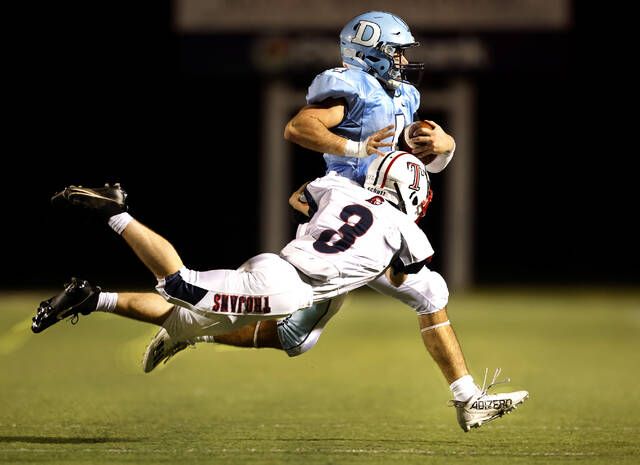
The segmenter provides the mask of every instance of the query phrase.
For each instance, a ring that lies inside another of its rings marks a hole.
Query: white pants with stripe
[[[311,306],[313,302],[313,292],[311,286],[303,281],[294,267],[286,261],[274,254],[264,253],[250,259],[236,270],[213,270],[200,272],[184,268],[171,275],[159,280],[156,288],[161,295],[177,307],[163,325],[172,337],[184,339],[202,335],[217,335],[226,333],[242,326],[266,319],[280,319],[302,308]]]

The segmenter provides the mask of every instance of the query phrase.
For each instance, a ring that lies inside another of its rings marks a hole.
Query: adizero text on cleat
[[[486,372],[485,375],[485,381],[481,390],[467,401],[453,401],[453,405],[456,409],[458,422],[463,431],[468,432],[473,428],[477,428],[486,423],[501,417],[513,411],[529,397],[529,393],[525,390],[512,392],[492,394],[487,393],[488,389],[501,382],[495,382],[497,376],[500,372],[499,368],[494,375],[492,383],[486,388],[484,386],[486,382]]]
[[[82,208],[107,218],[120,213],[126,212],[128,208],[126,200],[128,195],[122,188],[118,182],[112,186],[106,183],[104,187],[91,188],[79,186],[70,186],[57,193],[52,197],[51,201],[55,206],[65,205]]]
[[[496,394],[481,394],[473,397],[466,402],[454,401],[457,412],[458,421],[462,429],[467,433],[472,428],[477,428],[490,421],[497,419],[514,410],[528,398],[528,391],[517,391],[513,392]]]
[[[97,305],[98,297],[101,290],[100,286],[92,286],[88,281],[76,278],[72,278],[65,286],[63,291],[59,294],[50,298],[40,303],[35,315],[32,319],[32,324],[31,328],[34,333],[39,333],[58,322],[70,316],[72,317],[72,323],[76,320],[79,313],[87,315],[94,311]]]

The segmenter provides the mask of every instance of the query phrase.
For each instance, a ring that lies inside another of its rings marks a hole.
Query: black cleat
[[[60,192],[55,194],[50,200],[55,206],[66,205],[82,208],[107,218],[120,213],[126,212],[128,208],[126,201],[127,197],[127,193],[122,189],[119,183],[116,183],[112,186],[106,183],[104,187],[92,188],[71,185]]]
[[[78,319],[78,313],[85,315],[92,313],[96,308],[99,294],[102,289],[98,286],[93,286],[87,281],[72,277],[70,282],[66,284],[63,292],[49,299],[42,302],[38,308],[36,314],[32,319],[32,324],[31,328],[34,333],[38,333],[71,315],[73,324]]]

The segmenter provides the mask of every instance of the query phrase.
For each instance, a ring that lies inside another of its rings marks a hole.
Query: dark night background
[[[77,275],[104,285],[131,288],[155,285],[153,278],[109,228],[51,210],[47,199],[67,184],[98,185],[119,180],[130,194],[132,214],[171,240],[191,268],[234,268],[259,251],[259,222],[269,220],[258,212],[262,92],[268,76],[253,69],[247,57],[254,35],[181,36],[173,32],[169,2],[146,7],[129,5],[50,5],[18,38],[20,51],[15,53],[16,85],[12,97],[18,101],[12,116],[4,158],[3,180],[3,250],[1,288],[58,287],[70,276]],[[421,91],[426,99],[430,88],[457,74],[473,78],[477,94],[475,186],[475,280],[478,285],[635,285],[639,282],[637,232],[627,224],[637,214],[636,197],[621,195],[631,189],[633,174],[616,164],[603,169],[595,163],[611,156],[625,156],[622,145],[610,151],[613,135],[597,130],[612,117],[594,112],[610,82],[594,91],[591,61],[583,61],[593,43],[592,13],[574,5],[574,24],[566,31],[437,32],[413,30],[428,48],[429,40],[468,35],[480,38],[491,53],[491,64],[483,70],[426,72]],[[310,176],[319,175],[322,164],[319,155],[296,153],[294,172],[296,186]],[[448,246],[437,224],[445,213],[437,199],[424,226],[439,251]],[[290,72],[285,78],[304,90],[318,70]],[[338,30],[327,30],[323,37],[335,37],[337,62]]]

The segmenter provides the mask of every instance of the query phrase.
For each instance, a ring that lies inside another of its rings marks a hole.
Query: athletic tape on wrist
[[[123,231],[124,231],[131,221],[133,221],[133,217],[127,212],[123,212],[110,217],[108,221],[108,224],[117,234],[122,235]]]
[[[345,147],[345,156],[350,157],[363,158],[368,156],[366,149],[366,140],[361,142],[357,142],[349,139],[348,138]]]

